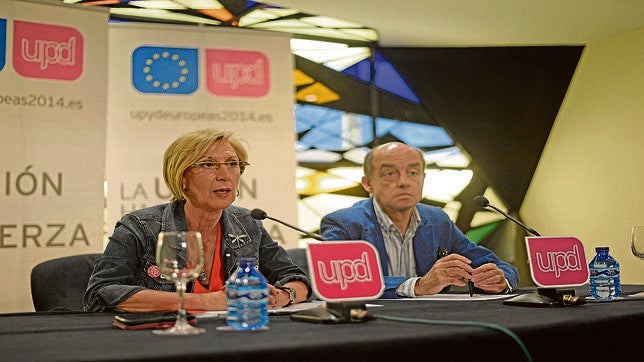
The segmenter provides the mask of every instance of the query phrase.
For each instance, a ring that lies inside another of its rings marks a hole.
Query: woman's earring
[[[240,192],[238,188],[236,191],[236,198],[239,198],[240,194]]]

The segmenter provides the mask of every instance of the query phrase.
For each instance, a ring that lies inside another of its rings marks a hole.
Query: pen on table
[[[439,259],[443,257],[448,255],[449,253],[450,252],[446,249],[442,247],[440,247],[438,248],[437,259]]]
[[[439,247],[438,249],[438,253],[437,258],[439,259],[449,254],[449,251],[446,249],[442,247]],[[474,285],[470,280],[467,281],[469,293],[470,297],[472,297],[474,293]]]

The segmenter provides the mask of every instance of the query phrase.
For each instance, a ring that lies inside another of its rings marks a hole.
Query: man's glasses
[[[234,160],[227,161],[221,162],[210,161],[206,160],[207,161],[200,161],[193,164],[190,166],[194,169],[197,169],[205,171],[212,171],[219,170],[220,166],[225,166],[227,170],[233,172],[238,171],[242,174],[246,166],[250,165],[250,163],[244,161]]]

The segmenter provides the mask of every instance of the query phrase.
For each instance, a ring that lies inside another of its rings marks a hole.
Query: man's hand
[[[471,279],[474,270],[470,265],[472,261],[458,254],[450,254],[439,259],[426,274],[417,281],[414,292],[417,295],[430,295],[439,293],[444,288],[450,285],[463,286],[467,285],[467,281]]]
[[[506,291],[507,285],[504,272],[496,264],[488,263],[477,267],[479,268],[474,269],[471,275],[471,281],[475,284],[473,285],[487,293],[502,293]]]

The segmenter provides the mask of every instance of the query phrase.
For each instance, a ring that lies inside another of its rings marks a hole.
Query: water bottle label
[[[590,277],[600,277],[600,276],[613,278],[612,277],[620,276],[620,270],[616,268],[598,268],[596,267],[592,268],[592,266],[589,270]]]
[[[590,277],[590,293],[593,297],[601,299],[617,298],[621,295],[620,274],[620,269],[615,267],[611,267],[597,268],[597,263],[590,265],[589,271]]]
[[[250,301],[262,301],[266,299],[267,301],[268,297],[268,290],[264,289],[264,290],[251,289],[249,290],[238,290],[236,298],[239,299],[241,298]]]

